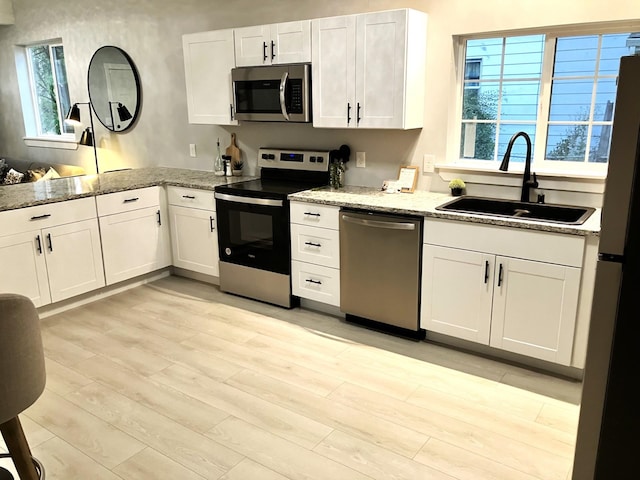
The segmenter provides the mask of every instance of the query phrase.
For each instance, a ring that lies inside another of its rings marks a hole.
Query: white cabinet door
[[[495,278],[493,316],[490,346],[565,365],[570,365],[577,308],[580,278],[579,268],[530,261],[504,257],[497,257]]]
[[[98,223],[96,219],[84,221],[72,223],[43,230],[42,234],[44,241],[43,248],[46,252],[46,261],[52,302],[63,300],[105,286],[105,281]]]
[[[235,29],[235,53],[237,66],[253,66],[311,62],[311,20],[302,21],[288,22],[269,25],[260,25]]]
[[[424,245],[423,256],[423,272],[421,302],[421,328],[484,344],[489,344],[492,305],[494,256],[476,252],[429,245]]]
[[[404,98],[406,67],[405,60],[407,33],[407,9],[385,12],[357,15],[356,66],[356,125],[365,128],[402,128],[404,115]]]
[[[218,243],[215,212],[213,211],[176,206],[169,206],[171,230],[171,240],[173,256],[173,265],[181,268],[219,277],[219,262]]]
[[[44,244],[40,230],[37,230],[3,237],[0,237],[0,264],[1,268],[0,279],[0,292],[21,294],[29,298],[38,307],[51,303],[44,252]]]
[[[236,64],[238,67],[243,66],[248,66],[271,65],[271,37],[269,24],[240,28],[236,28],[234,32],[235,38],[235,52]]]
[[[356,16],[342,16],[312,20],[312,77],[313,127],[332,127],[343,128],[355,125],[355,98],[356,32]]]
[[[101,217],[100,222],[106,283],[109,285],[171,265],[171,253],[166,216],[159,206],[142,209]]]
[[[386,128],[405,129],[422,127],[424,111],[425,66],[427,17],[424,13],[409,9],[318,19],[312,21],[313,107],[314,127],[335,127]]]
[[[271,59],[273,64],[300,63],[311,62],[311,20],[297,21],[270,25],[271,45],[269,51],[272,55]]]
[[[201,124],[238,125],[233,116],[231,70],[235,66],[234,49],[234,33],[232,29],[183,35],[183,44],[187,101],[189,123]]]

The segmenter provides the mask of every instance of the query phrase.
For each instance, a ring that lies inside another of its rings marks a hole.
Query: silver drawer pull
[[[135,202],[139,200],[139,197],[136,197],[132,198],[124,199],[123,203],[128,203]]]
[[[307,241],[306,243],[305,241],[305,245],[307,245],[320,248],[322,246],[321,244]]]
[[[30,219],[31,221],[45,219],[51,217],[51,214],[45,214],[37,216],[32,216]]]
[[[197,197],[190,195],[183,195],[182,197],[186,199],[194,199]]]
[[[320,217],[321,215],[322,214],[310,212],[304,212],[304,215]]]
[[[305,281],[309,283],[320,285],[322,285],[322,282],[318,280],[310,279],[306,279]]]

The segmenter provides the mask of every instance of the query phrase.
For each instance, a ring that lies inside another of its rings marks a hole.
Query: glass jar
[[[344,187],[344,181],[345,167],[344,162],[340,161],[330,163],[329,170],[329,185],[333,188],[339,188]]]

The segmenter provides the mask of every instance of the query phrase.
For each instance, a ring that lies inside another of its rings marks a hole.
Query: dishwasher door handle
[[[416,224],[411,222],[396,222],[392,221],[388,222],[382,221],[370,220],[352,217],[345,214],[342,214],[342,219],[346,222],[369,227],[388,229],[397,230],[406,230],[410,231],[416,229]]]

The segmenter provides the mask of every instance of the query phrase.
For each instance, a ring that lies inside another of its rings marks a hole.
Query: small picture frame
[[[413,193],[415,189],[417,182],[419,170],[419,166],[401,166],[399,170],[398,181],[399,186],[400,184],[400,191],[407,193]]]

